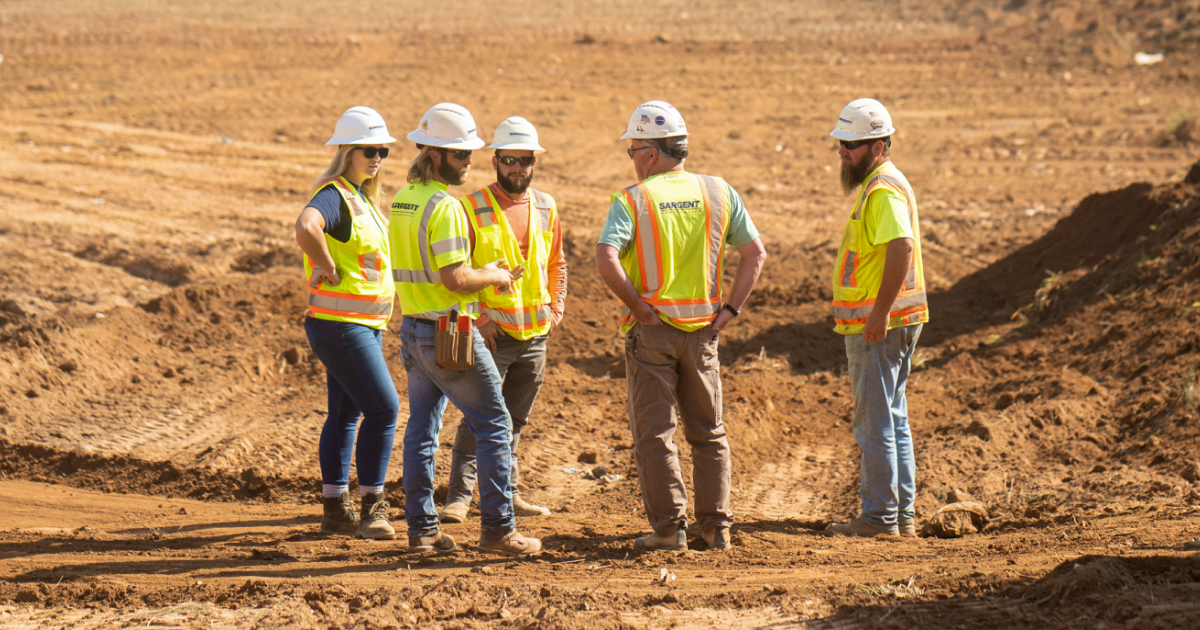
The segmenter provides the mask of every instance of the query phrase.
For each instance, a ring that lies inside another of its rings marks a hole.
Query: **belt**
[[[435,322],[431,320],[424,319],[412,317],[403,317],[403,319],[413,322],[414,325],[421,325],[431,327],[435,326]]]

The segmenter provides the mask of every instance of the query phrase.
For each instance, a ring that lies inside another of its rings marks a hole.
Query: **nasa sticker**
[[[661,115],[655,117],[654,121],[656,125],[661,126],[665,125],[665,117]]]

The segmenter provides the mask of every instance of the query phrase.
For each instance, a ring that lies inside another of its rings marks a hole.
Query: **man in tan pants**
[[[621,329],[625,335],[630,423],[644,504],[654,533],[635,540],[634,550],[687,549],[687,493],[673,436],[679,426],[693,451],[695,511],[704,544],[708,549],[728,549],[733,515],[729,506],[731,479],[730,450],[721,416],[719,363],[717,353],[719,333],[736,316],[752,290],[767,255],[739,194],[720,178],[685,172],[683,163],[688,154],[686,126],[679,112],[667,102],[651,101],[636,108],[623,139],[633,140],[627,151],[640,182],[615,194],[597,246],[597,265],[607,284],[623,302]],[[742,258],[727,302],[722,303],[722,259],[726,243],[737,249]]]

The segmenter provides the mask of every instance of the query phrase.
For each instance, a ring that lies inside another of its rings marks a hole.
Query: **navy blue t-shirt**
[[[325,219],[326,225],[324,231],[337,241],[344,243],[348,241],[352,233],[353,224],[349,209],[338,190],[332,185],[321,190],[307,205],[318,210]],[[361,196],[358,186],[354,186],[355,192]]]

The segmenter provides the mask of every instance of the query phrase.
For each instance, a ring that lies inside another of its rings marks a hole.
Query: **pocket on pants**
[[[719,338],[719,332],[710,327],[706,327],[697,331],[698,337],[697,341],[698,345],[696,356],[698,371],[708,371],[719,370],[719,358],[718,354]]]
[[[651,376],[642,376],[640,377],[635,377],[632,383],[632,396],[634,409],[639,409],[653,404],[661,400],[661,385],[658,379]]]

